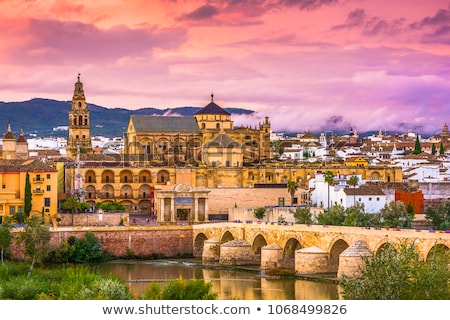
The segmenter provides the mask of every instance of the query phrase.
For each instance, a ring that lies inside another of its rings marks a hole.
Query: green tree
[[[9,218],[5,217],[0,225],[0,250],[1,262],[3,266],[4,264],[4,255],[5,253],[9,248],[12,242],[12,237],[11,232],[12,226],[11,222]]]
[[[312,224],[312,214],[309,207],[299,207],[297,208],[296,208],[293,214],[297,224]]]
[[[407,208],[403,202],[399,201],[392,201],[386,204],[380,211],[379,218],[381,225],[389,227],[410,227],[412,222],[414,218],[414,212],[408,212]]]
[[[343,223],[345,219],[345,211],[343,206],[341,205],[335,205],[330,208],[331,209],[325,210],[317,215],[317,223],[323,225],[334,225],[339,226],[343,225]]]
[[[366,227],[371,226],[375,224],[375,220],[376,215],[372,214],[366,214],[363,203],[357,203],[356,205],[350,206],[346,208],[344,214],[345,218],[342,224],[345,226],[351,226]]]
[[[287,189],[291,197],[291,205],[294,205],[294,196],[296,191],[297,191],[299,186],[297,182],[295,181],[288,181],[287,185]]]
[[[445,150],[444,146],[441,140],[440,144],[439,155],[444,155],[445,151]]]
[[[254,210],[254,214],[255,218],[259,219],[257,220],[261,220],[265,217],[266,213],[266,209],[264,207],[260,207],[255,209]]]
[[[331,186],[334,182],[334,177],[335,177],[334,173],[328,170],[328,171],[325,172],[324,177],[325,182],[328,184],[328,201],[327,209],[331,208],[330,207],[330,184]]]
[[[450,229],[450,201],[446,201],[445,203],[441,203],[436,210],[434,207],[430,206],[426,207],[425,212],[425,218],[430,221],[433,227],[433,228],[438,230],[440,229],[444,230],[446,229]]]
[[[74,223],[74,212],[80,209],[81,208],[81,204],[79,200],[73,196],[70,197],[61,203],[61,207],[64,211],[65,210],[71,211],[71,224],[73,227]]]
[[[412,153],[414,154],[418,154],[422,153],[422,151],[421,144],[419,139],[419,135],[416,135],[415,145],[414,149]]]
[[[49,226],[43,223],[41,217],[35,215],[31,215],[27,220],[27,224],[23,231],[19,234],[18,239],[18,243],[24,243],[24,254],[29,262],[30,260],[30,265],[28,273],[28,277],[30,277],[33,270],[35,264],[40,263],[44,260],[48,253],[50,249],[50,241],[51,235],[50,231]]]
[[[31,188],[30,177],[28,171],[26,173],[25,187],[24,196],[24,210],[25,218],[28,218],[30,215],[32,208],[32,192]]]
[[[276,158],[279,158],[284,152],[284,148],[281,143],[280,140],[274,140],[276,141],[272,142],[272,147],[274,151],[276,154]]]
[[[435,143],[433,143],[432,146],[431,154],[434,155],[436,155],[437,150],[436,149]]]
[[[358,185],[359,180],[359,177],[355,175],[353,175],[349,178],[348,183],[348,184],[352,186],[354,190],[357,185]],[[353,192],[354,198],[353,206],[354,205],[356,205],[356,195],[355,191]]]
[[[340,282],[344,299],[351,300],[416,300],[431,299],[429,300],[441,299],[448,300],[450,297],[450,274],[448,271],[448,265],[450,261],[448,253],[440,252],[426,261],[420,260],[413,242],[405,242],[400,244],[398,249],[393,245],[389,246],[380,253],[367,257],[363,257],[366,266],[361,268],[361,277],[356,279],[343,276]]]

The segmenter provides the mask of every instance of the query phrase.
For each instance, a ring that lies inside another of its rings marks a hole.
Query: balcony
[[[45,179],[41,177],[37,178],[33,178],[33,182],[44,182]]]
[[[40,195],[44,194],[44,190],[36,189],[37,190],[33,190],[33,194]]]

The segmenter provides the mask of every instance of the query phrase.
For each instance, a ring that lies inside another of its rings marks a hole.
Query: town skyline
[[[8,31],[0,35],[3,50],[0,59],[3,75],[0,79],[0,100],[5,102],[24,101],[34,98],[44,98],[66,101],[70,100],[78,72],[84,84],[87,102],[108,108],[125,108],[133,110],[143,108],[169,109],[186,106],[203,107],[209,102],[212,93],[217,104],[224,108],[240,108],[254,111],[255,115],[232,117],[236,125],[258,123],[268,116],[274,132],[322,131],[337,128],[354,128],[359,132],[383,130],[394,132],[416,131],[422,134],[437,134],[450,117],[449,63],[450,1],[397,1],[395,6],[387,1],[293,0],[249,1],[241,2],[220,0],[196,1],[160,1],[123,3],[119,1],[91,2],[38,1],[28,2],[4,1],[0,3],[2,29]]]

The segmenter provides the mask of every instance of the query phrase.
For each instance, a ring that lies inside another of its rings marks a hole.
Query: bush
[[[263,207],[259,207],[261,208],[256,208],[254,211],[254,215],[258,220],[262,220],[265,217],[266,213],[266,209]]]
[[[109,254],[102,251],[102,245],[93,232],[88,231],[83,238],[70,237],[67,241],[63,241],[59,247],[51,251],[47,261],[54,263],[74,263],[78,264],[98,262],[109,260],[110,258]]]
[[[450,274],[448,271],[448,266],[450,259],[448,252],[438,252],[426,261],[420,260],[413,243],[402,243],[398,251],[393,246],[389,246],[379,254],[374,254],[371,258],[363,257],[366,267],[361,270],[363,276],[358,279],[351,279],[344,276],[341,282],[344,299],[348,299],[355,300],[359,299],[368,300],[420,300],[422,299],[433,300],[441,299],[446,300],[450,299]]]

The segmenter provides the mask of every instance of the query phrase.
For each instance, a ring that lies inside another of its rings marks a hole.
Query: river
[[[206,266],[201,264],[201,260],[191,259],[181,260],[119,260],[101,264],[99,267],[100,273],[116,275],[128,283],[130,291],[135,297],[139,297],[152,282],[162,282],[181,277],[185,279],[203,279],[212,283],[212,290],[217,293],[219,300],[334,300],[339,300],[339,286],[335,283],[321,279],[310,280],[298,277],[272,278],[264,276],[264,272],[257,267],[240,267]]]

